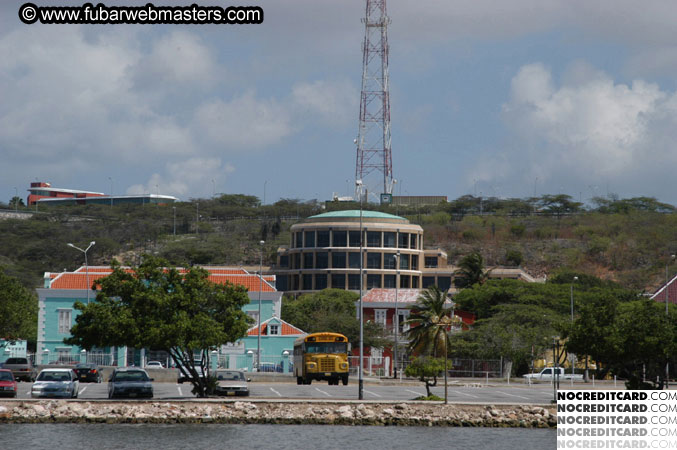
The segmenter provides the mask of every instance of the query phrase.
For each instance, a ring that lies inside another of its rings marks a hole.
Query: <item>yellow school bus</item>
[[[327,380],[330,385],[338,385],[340,380],[344,385],[348,385],[349,367],[348,359],[349,343],[347,337],[341,334],[329,332],[313,333],[297,339],[294,344],[294,352],[293,356],[294,366],[294,374],[297,378],[297,384],[311,384],[312,380]]]

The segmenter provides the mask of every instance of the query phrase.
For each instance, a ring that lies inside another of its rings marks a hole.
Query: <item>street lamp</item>
[[[68,243],[67,246],[71,247],[80,251],[84,253],[85,257],[86,280],[87,286],[87,304],[89,304],[89,294],[91,287],[89,284],[88,267],[87,252],[94,244],[95,246],[95,241],[91,241],[88,247],[84,250],[76,246],[71,243]]]
[[[395,286],[395,313],[394,317],[395,333],[395,340],[393,356],[394,356],[394,378],[397,379],[398,361],[398,342],[399,324],[398,301],[399,275],[399,266],[400,254],[398,250],[398,254],[394,255],[396,273]]]
[[[360,219],[359,223],[360,237],[360,253],[359,280],[360,284],[359,301],[359,347],[360,351],[358,373],[358,396],[359,400],[362,400],[364,396],[363,385],[363,356],[364,350],[363,327],[364,323],[363,316],[363,197],[362,190],[363,184],[361,179],[356,181],[356,190],[360,198]]]
[[[570,285],[570,295],[571,317],[571,322],[573,326],[574,318],[574,309],[573,288],[574,282],[578,281],[578,277],[574,275],[572,283]],[[574,371],[574,355],[572,354],[570,360],[571,358],[571,371],[572,377],[573,379]]]
[[[266,242],[262,240],[259,242],[261,246],[260,253],[260,264],[259,273],[260,281],[258,297],[258,317],[257,340],[257,362],[256,369],[257,367],[257,372],[260,371],[261,347],[261,294],[263,281],[262,272],[262,267],[263,247]]]

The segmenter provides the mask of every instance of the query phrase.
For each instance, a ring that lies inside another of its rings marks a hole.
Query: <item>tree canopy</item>
[[[229,342],[234,342],[244,336],[250,321],[241,308],[250,301],[244,287],[230,284],[217,284],[208,280],[208,271],[195,267],[182,274],[177,268],[169,267],[165,260],[147,256],[141,264],[128,273],[115,264],[113,274],[96,282],[102,287],[95,301],[87,305],[77,302],[74,307],[81,312],[76,319],[67,343],[89,349],[93,347],[124,346],[167,351],[176,365],[186,367],[190,373],[195,394],[201,397],[208,395],[208,380],[200,377],[194,363],[194,352],[200,352],[200,361],[205,374],[209,364],[209,351]]]
[[[38,304],[36,296],[22,285],[19,280],[6,274],[4,268],[0,266],[0,337],[9,340],[26,339],[31,348],[35,347],[37,335],[37,324]]]
[[[308,333],[328,331],[344,334],[354,347],[359,341],[359,323],[355,304],[359,299],[359,295],[352,292],[339,289],[326,289],[316,292],[302,295],[297,298],[285,298],[282,305],[282,319]],[[364,346],[383,347],[388,342],[384,337],[384,330],[380,325],[367,320],[364,324]]]

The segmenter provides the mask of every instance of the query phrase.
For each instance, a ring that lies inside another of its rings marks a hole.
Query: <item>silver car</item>
[[[227,395],[248,396],[249,394],[248,381],[251,380],[245,378],[244,372],[235,370],[224,370],[220,369],[216,371],[217,386],[215,391],[217,395]]]
[[[152,398],[153,394],[152,378],[150,378],[145,370],[138,368],[119,368],[114,371],[108,383],[108,398],[122,397],[137,398],[141,397]]]
[[[49,368],[43,369],[37,377],[31,388],[31,398],[51,397],[66,398],[78,398],[79,383],[76,374],[72,369]]]

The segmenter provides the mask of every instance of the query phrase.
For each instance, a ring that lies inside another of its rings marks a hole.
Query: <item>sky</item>
[[[324,200],[353,193],[362,65],[365,0],[268,0],[255,3],[156,1],[155,5],[259,5],[264,9],[264,23],[255,25],[26,25],[17,16],[22,2],[9,1],[0,3],[0,202],[8,202],[16,193],[25,198],[31,181],[47,181],[54,187],[118,194],[160,193],[186,200],[227,193],[253,194],[269,204],[283,198]],[[452,199],[468,194],[506,198],[562,193],[587,203],[592,196],[651,197],[677,205],[675,167],[677,163],[677,44],[675,38],[677,2],[653,0],[494,0],[391,0],[386,5],[392,22],[388,28],[392,150],[395,195],[445,195]],[[32,1],[38,5],[80,5],[84,2]],[[147,1],[115,0],[108,5],[140,5]]]

